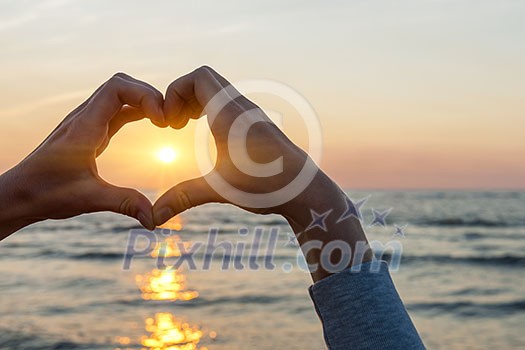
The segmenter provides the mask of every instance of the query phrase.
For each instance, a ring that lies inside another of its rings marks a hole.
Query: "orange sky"
[[[322,2],[216,2],[210,1],[180,4],[170,1],[159,1],[154,5],[136,1],[91,2],[48,0],[30,3],[13,1],[4,4],[0,17],[0,73],[0,170],[8,169],[33,149],[65,115],[115,72],[124,71],[163,90],[172,80],[202,64],[211,65],[233,82],[245,79],[268,79],[282,82],[298,91],[316,109],[323,131],[323,155],[321,166],[345,188],[494,188],[525,189],[525,167],[522,161],[525,149],[525,78],[524,3],[517,1],[426,1]],[[104,178],[121,185],[158,189],[198,174],[193,151],[194,133],[193,125],[183,131],[161,130],[144,121],[125,128],[114,140],[98,164]],[[308,145],[301,119],[282,102],[254,94],[253,99],[266,109],[282,113],[284,131],[304,147]],[[155,159],[155,151],[168,144],[178,149],[179,159],[168,167]]]

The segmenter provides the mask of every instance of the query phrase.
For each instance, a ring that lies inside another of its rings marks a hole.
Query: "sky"
[[[525,189],[525,2],[518,0],[467,0],[229,1],[150,1],[0,0],[0,172],[9,169],[32,151],[63,118],[115,72],[123,71],[164,91],[172,80],[204,64],[213,67],[233,83],[249,79],[277,81],[290,87],[304,98],[316,111],[322,130],[322,156],[319,165],[345,189]],[[144,189],[159,189],[198,175],[194,150],[195,123],[181,131],[158,129],[145,120],[125,127],[98,160],[99,171],[104,178],[116,184]],[[254,94],[251,98],[271,114],[273,110],[282,115],[283,130],[301,146],[308,148],[305,123],[291,106],[277,97]],[[171,166],[161,163],[155,156],[158,149],[167,146],[174,147],[179,157]]]

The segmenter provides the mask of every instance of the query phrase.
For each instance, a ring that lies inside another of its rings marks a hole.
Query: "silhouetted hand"
[[[137,219],[148,229],[154,229],[150,201],[136,190],[113,186],[102,179],[98,174],[95,158],[104,151],[113,135],[126,123],[139,120],[147,116],[158,126],[166,126],[162,109],[163,97],[161,93],[151,86],[119,72],[101,86],[90,98],[68,115],[40,146],[19,164],[1,177],[0,182],[2,190],[0,217],[0,237],[2,238],[28,224],[47,219],[63,219],[89,212],[110,211],[130,216]]]
[[[305,152],[291,142],[274,124],[259,107],[242,95],[225,79],[209,67],[202,67],[174,81],[167,89],[164,105],[165,120],[174,128],[179,129],[185,126],[190,119],[197,119],[205,113],[216,143],[217,153],[217,161],[213,170],[207,175],[178,184],[161,197],[154,205],[154,218],[156,224],[161,224],[182,211],[209,202],[231,203],[255,213],[268,213],[291,214],[290,208],[301,191],[300,184],[283,189],[293,181],[306,164],[309,171],[308,184],[316,176],[318,169]]]
[[[320,262],[324,253],[331,261],[339,261],[342,252],[330,249],[323,253],[323,247],[332,242],[346,242],[353,252],[358,242],[368,243],[358,218],[346,217],[349,201],[344,192],[323,172],[313,162],[307,154],[289,140],[272,122],[260,108],[243,96],[225,79],[209,67],[202,67],[176,80],[169,86],[165,96],[164,111],[166,122],[176,129],[184,127],[190,119],[197,119],[205,113],[217,147],[217,161],[211,172],[202,177],[183,182],[175,186],[159,198],[153,208],[155,224],[159,225],[187,209],[210,202],[230,203],[252,212],[262,214],[275,213],[285,217],[295,232],[309,266],[314,282],[335,272],[326,270]],[[371,251],[366,251],[360,262],[369,261],[372,257]],[[351,265],[351,260],[347,266],[342,266],[341,270]]]

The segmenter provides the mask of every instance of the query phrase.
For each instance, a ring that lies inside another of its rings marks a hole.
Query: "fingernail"
[[[156,224],[160,224],[164,223],[170,219],[175,215],[174,211],[169,207],[164,207],[154,213],[154,220]]]
[[[150,220],[149,216],[142,212],[139,212],[137,216],[137,218],[143,226],[147,229],[151,231],[155,229],[155,225],[151,219]]]

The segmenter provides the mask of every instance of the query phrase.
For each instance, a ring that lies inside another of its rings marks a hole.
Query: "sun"
[[[175,161],[177,157],[177,153],[176,152],[173,148],[169,147],[164,147],[160,149],[159,149],[157,153],[157,156],[158,160],[166,164],[167,164],[171,163]]]

